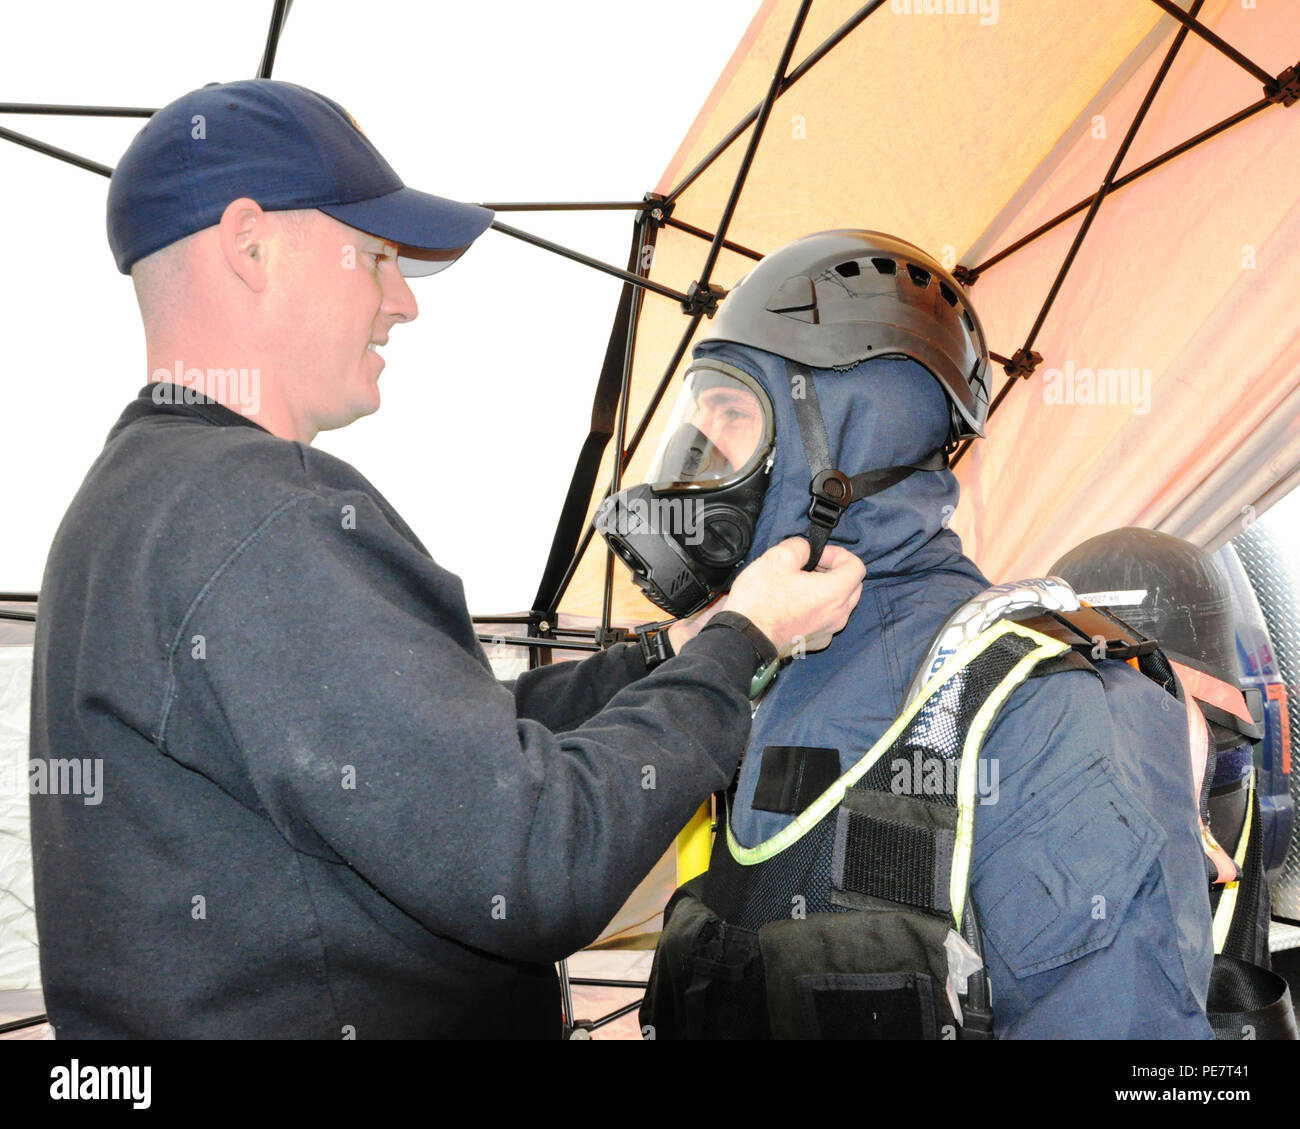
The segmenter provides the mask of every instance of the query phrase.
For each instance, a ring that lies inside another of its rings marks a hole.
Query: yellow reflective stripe
[[[1008,620],[1001,620],[958,649],[926,683],[912,703],[895,721],[870,750],[793,821],[771,838],[753,847],[742,846],[733,835],[729,810],[726,819],[726,834],[730,856],[740,865],[754,865],[772,858],[795,843],[843,801],[846,791],[872,768],[931,697],[954,675],[968,665],[995,641],[1008,634],[1016,634],[1039,645],[1016,666],[1008,677],[1019,675],[1018,681],[1022,681],[1029,667],[1043,658],[1062,653],[1069,646]],[[1004,696],[1000,685],[994,696],[1000,702]]]
[[[974,807],[978,762],[984,737],[1005,700],[1028,676],[1033,667],[1042,660],[1057,656],[1069,649],[1069,645],[1029,629],[1019,629],[1018,634],[1038,641],[1039,645],[1025,656],[1012,668],[986,700],[973,719],[963,746],[957,793],[958,816],[950,881],[950,897],[956,929],[961,930],[973,844]]]
[[[1214,954],[1221,954],[1230,930],[1235,911],[1240,880],[1225,884],[1214,916],[1212,934]],[[1240,876],[1252,828],[1255,785],[1255,771],[1252,763],[1250,772],[1245,820],[1233,860]]]

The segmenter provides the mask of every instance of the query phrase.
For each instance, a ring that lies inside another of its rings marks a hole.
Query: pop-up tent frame
[[[485,202],[495,212],[594,211],[624,210],[636,213],[627,268],[620,268],[497,220],[491,225],[497,231],[618,278],[624,283],[594,398],[591,426],[578,458],[533,607],[525,615],[477,616],[478,622],[526,625],[529,634],[504,638],[507,644],[530,648],[530,666],[549,662],[552,649],[595,650],[628,635],[610,627],[614,554],[607,553],[603,608],[598,628],[559,628],[558,608],[595,531],[587,517],[600,463],[611,438],[618,453],[609,490],[616,493],[629,463],[639,447],[702,319],[712,316],[727,293],[711,281],[723,248],[757,261],[762,253],[726,239],[727,233],[775,103],[870,17],[886,6],[886,0],[872,0],[859,8],[796,66],[789,65],[813,0],[802,0],[764,97],[666,194],[649,192],[639,201],[559,202]],[[1273,106],[1290,107],[1300,101],[1300,63],[1273,76],[1196,19],[1205,0],[1193,0],[1186,12],[1170,0],[1149,0],[1181,24],[1097,191],[979,263],[955,266],[955,277],[969,288],[988,270],[1080,213],[1085,214],[1025,340],[1009,353],[991,353],[1009,377],[988,407],[992,417],[1018,383],[1032,375],[1043,360],[1032,348],[1101,206],[1108,197],[1161,166]],[[1261,83],[1263,97],[1169,149],[1121,177],[1117,173],[1172,64],[1190,33],[1199,37]],[[678,302],[687,323],[644,412],[628,437],[629,387],[643,296],[647,290]],[[715,231],[710,232],[672,217],[680,195],[748,130],[749,140]],[[684,293],[649,278],[657,232],[667,226],[709,243],[698,277]],[[53,115],[147,118],[156,110],[142,107],[0,103],[0,114]],[[109,166],[0,126],[0,138],[107,177],[113,173]],[[292,0],[275,0],[257,77],[269,79]],[[971,446],[969,440],[952,457],[955,465]]]
[[[590,513],[603,459],[612,440],[615,445],[608,491],[616,493],[701,322],[712,316],[727,293],[712,280],[723,250],[756,261],[762,252],[728,239],[729,229],[775,103],[885,5],[886,0],[865,3],[793,67],[794,53],[813,1],[801,0],[762,99],[666,192],[649,192],[637,201],[487,203],[496,213],[624,210],[635,214],[627,267],[620,268],[497,220],[495,230],[621,279],[623,286],[596,388],[589,431],[578,457],[536,597],[527,613],[475,617],[476,623],[524,631],[524,635],[479,635],[482,640],[527,647],[530,667],[549,663],[555,650],[595,651],[629,636],[613,623],[614,554],[606,551],[600,622],[592,628],[559,625],[559,608],[595,533]],[[970,289],[983,274],[1082,213],[1082,218],[1028,333],[1016,349],[991,354],[1008,376],[988,407],[991,418],[1043,362],[1035,343],[1103,203],[1140,178],[1274,106],[1290,107],[1300,100],[1300,63],[1273,76],[1197,19],[1206,0],[1193,0],[1185,11],[1170,0],[1150,0],[1180,25],[1097,190],[981,261],[955,267],[955,276]],[[1174,61],[1190,34],[1198,37],[1261,83],[1262,97],[1120,176],[1118,172]],[[649,291],[674,300],[686,322],[639,419],[630,429],[631,383],[644,295]],[[748,141],[713,232],[673,216],[682,194],[748,131]],[[696,278],[683,292],[649,277],[658,236],[667,227],[709,244]],[[141,107],[0,103],[0,113],[146,118],[156,111]],[[0,126],[0,138],[107,177],[113,172],[108,166]],[[275,0],[257,77],[270,78],[292,0]],[[969,441],[952,458],[955,466],[969,450]],[[597,984],[632,987],[630,982],[590,981]],[[565,974],[566,1015],[572,1015]]]

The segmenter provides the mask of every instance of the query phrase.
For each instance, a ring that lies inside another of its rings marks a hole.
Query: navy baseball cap
[[[407,188],[345,109],[326,97],[294,84],[264,78],[204,86],[183,96],[156,112],[133,140],[114,171],[108,188],[107,235],[119,270],[125,274],[139,260],[188,235],[217,224],[231,200],[248,196],[267,211],[317,209],[348,225],[399,245],[398,265],[405,276],[432,274],[451,264],[491,224],[493,211]]]

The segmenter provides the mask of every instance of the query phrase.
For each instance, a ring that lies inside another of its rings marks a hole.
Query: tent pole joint
[[[1042,355],[1035,351],[1019,348],[1004,366],[1004,370],[1009,377],[1028,379],[1042,362]]]
[[[1281,72],[1271,84],[1265,85],[1264,90],[1265,96],[1270,103],[1278,104],[1288,108],[1300,101],[1300,63]]]
[[[718,304],[727,294],[726,290],[708,282],[702,283],[696,281],[691,283],[681,305],[683,312],[690,316],[703,315],[711,319],[717,312]]]
[[[967,267],[959,264],[952,269],[953,278],[963,286],[969,289],[977,282],[980,276],[980,272],[977,268]]]
[[[643,214],[647,222],[656,228],[664,226],[672,214],[675,208],[675,202],[658,193],[647,192],[643,198],[647,206]]]

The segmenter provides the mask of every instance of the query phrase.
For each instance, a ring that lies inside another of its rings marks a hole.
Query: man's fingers
[[[790,562],[798,569],[802,569],[809,559],[811,552],[811,545],[804,537],[792,537],[779,542],[775,548],[787,555]]]
[[[860,579],[865,577],[866,569],[862,562],[855,554],[840,546],[827,546],[824,550],[818,566],[819,570],[838,572],[842,570],[857,571]]]

